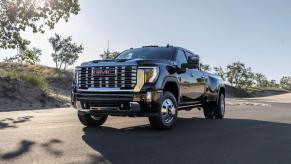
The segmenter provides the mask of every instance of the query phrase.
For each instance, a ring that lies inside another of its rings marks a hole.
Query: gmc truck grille
[[[132,89],[135,87],[137,79],[137,67],[135,66],[103,66],[101,67],[82,67],[77,73],[78,77],[77,78],[78,87],[79,89],[100,88],[117,88],[125,90]]]

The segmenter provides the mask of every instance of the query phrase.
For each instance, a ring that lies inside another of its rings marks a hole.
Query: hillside
[[[226,97],[229,98],[247,98],[260,97],[264,97],[289,93],[290,91],[282,89],[276,88],[250,88],[247,90],[237,88],[226,85]]]
[[[56,107],[64,107],[69,105],[70,88],[73,77],[72,71],[64,71],[60,72],[54,68],[44,66],[12,64],[0,63],[0,110],[19,109],[47,108]]]
[[[4,110],[24,108],[43,108],[56,107],[64,105],[62,101],[62,100],[56,98],[47,94],[42,90],[25,81],[22,81],[17,79],[13,79],[9,77],[0,77],[0,100],[1,104],[0,105],[0,110]]]
[[[28,73],[32,75],[37,76],[44,79],[49,85],[49,87],[56,88],[59,90],[62,90],[67,91],[70,89],[72,80],[73,80],[73,72],[71,71],[61,71],[61,72],[54,68],[45,66],[37,65],[24,65],[16,64],[0,63],[0,71],[15,72],[21,72]]]

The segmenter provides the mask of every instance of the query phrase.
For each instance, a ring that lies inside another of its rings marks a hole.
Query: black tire
[[[175,97],[171,92],[165,91],[160,101],[161,107],[159,114],[159,116],[153,117],[149,117],[149,121],[152,128],[160,130],[167,130],[173,128],[177,119],[177,115],[178,111],[177,101]]]
[[[215,114],[214,113],[215,104],[211,102],[208,102],[204,104],[203,107],[203,112],[206,119],[213,119]]]
[[[89,114],[81,112],[78,112],[78,117],[80,121],[84,126],[91,127],[98,127],[104,124],[107,119],[108,116],[106,115],[93,116]]]
[[[219,97],[216,107],[215,105],[214,115],[216,119],[223,119],[225,114],[225,97],[223,93],[222,92],[219,96]]]

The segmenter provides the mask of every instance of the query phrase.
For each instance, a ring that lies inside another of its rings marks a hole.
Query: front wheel
[[[106,115],[99,115],[93,116],[87,113],[79,112],[78,113],[78,117],[81,123],[86,126],[89,127],[98,127],[104,124],[107,119],[108,116]]]
[[[176,98],[175,97],[171,92],[165,91],[161,99],[161,108],[159,114],[159,116],[153,117],[149,117],[149,121],[152,127],[156,129],[163,130],[171,129],[174,126],[177,119],[177,113],[178,111]]]

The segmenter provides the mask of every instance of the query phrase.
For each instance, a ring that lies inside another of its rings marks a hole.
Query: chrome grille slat
[[[78,79],[78,85],[79,89],[100,88],[118,88],[122,90],[123,89],[134,89],[135,86],[137,82],[137,67],[135,66],[103,66],[101,67],[85,67],[81,68],[78,72],[77,81]],[[98,71],[110,71],[110,75],[94,75],[93,72],[97,70]]]

